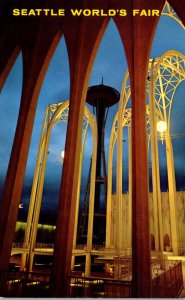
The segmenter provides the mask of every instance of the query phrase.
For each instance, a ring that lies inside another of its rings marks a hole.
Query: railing
[[[181,261],[175,261],[161,260],[160,262],[156,263],[155,267],[153,269],[152,290],[152,297],[155,298],[175,298],[179,295],[183,288],[182,266],[182,265]]]
[[[54,244],[52,243],[47,244],[41,243],[36,243],[35,246],[35,248],[44,249],[53,249],[54,248]]]
[[[114,271],[113,273],[114,279],[107,278],[106,274],[98,275],[96,272],[96,277],[93,276],[89,278],[81,276],[76,276],[72,274],[69,279],[69,297],[108,297],[114,298],[121,297],[119,298],[131,297],[131,281],[132,283],[131,265],[132,261],[129,259],[115,257],[114,262]],[[152,297],[157,298],[173,298],[179,295],[183,288],[182,265],[181,261],[156,259],[152,261]]]
[[[2,271],[0,275],[1,280],[0,283],[1,284],[0,288],[1,292],[0,296],[11,297],[47,297],[49,288],[50,275],[46,274],[31,272],[9,271]]]
[[[126,298],[131,297],[131,281],[126,281],[110,279],[97,277],[81,277],[73,275],[69,275],[68,293],[68,297],[72,298],[75,297],[82,298],[86,297],[105,298]]]
[[[132,259],[127,257],[121,256],[122,257],[116,256],[115,255],[113,263],[114,273],[114,279],[123,280],[131,280],[132,278]]]
[[[34,251],[36,252],[34,253],[47,254],[45,253],[52,255],[53,253],[54,248],[54,244],[53,243],[47,244],[40,243],[36,243],[35,246]]]
[[[179,247],[178,251],[179,253],[179,255],[185,255],[185,247]]]
[[[16,248],[21,249],[19,248],[23,249],[21,248],[26,248],[26,244],[24,243],[15,243],[15,241],[12,245],[13,250],[14,249]]]
[[[48,252],[54,249],[54,245],[53,243],[49,244],[40,243],[36,243],[35,246],[35,250],[39,250],[41,252],[45,252],[49,251]],[[29,246],[24,243],[13,243],[12,245],[12,249],[21,249],[19,250],[23,249],[27,249],[28,251]]]
[[[167,271],[175,266],[180,263],[182,262],[178,260],[171,260],[161,259],[157,258],[159,259],[152,259],[152,278],[156,277],[157,276],[166,271]]]
[[[109,253],[115,252],[115,247],[105,247],[104,245],[94,244],[92,246],[92,251],[100,251],[108,253],[111,252]],[[119,250],[122,256],[128,256],[130,257],[132,253],[132,249],[130,248],[120,248]],[[77,244],[75,247],[76,250],[85,250],[87,249],[87,245],[85,244]]]
[[[110,246],[111,247],[106,247],[103,245],[93,244],[92,246],[92,250],[94,251],[111,252],[109,253],[115,252],[115,248]],[[54,248],[54,244],[52,243],[47,243],[49,244],[43,243],[36,243],[35,248],[43,249],[52,249]],[[126,256],[130,257],[132,254],[132,248],[121,248],[119,249],[122,256]],[[28,247],[29,246],[24,243],[19,243],[15,242],[12,244],[12,248],[14,249],[16,248],[23,249]],[[75,246],[75,250],[85,250],[87,249],[87,245],[85,244],[78,244]],[[179,248],[179,255],[184,255],[185,253],[185,248],[181,248],[183,247]],[[158,252],[152,251],[152,254],[154,255]]]
[[[118,273],[117,276],[120,278],[110,278],[107,273],[91,274],[91,277],[85,277],[81,275],[71,274],[70,273],[68,285],[68,297],[83,297],[128,298],[132,296],[131,292],[132,288],[131,273],[131,262],[130,258],[126,264],[126,259],[121,259],[120,261],[116,258],[114,262],[114,267],[118,266],[120,262],[120,267],[119,272],[115,269],[114,271]],[[1,293],[0,296],[13,297],[48,297],[50,276],[49,274],[31,272],[9,271],[2,271],[0,274],[0,289]],[[177,298],[183,288],[182,265],[181,261],[153,260],[152,263],[152,298]]]
[[[104,251],[109,252],[113,252],[115,251],[115,247],[111,246],[113,247],[109,246],[111,247],[106,247],[103,245],[99,245],[93,244],[92,246],[92,250]],[[123,255],[127,256],[131,256],[132,252],[132,249],[131,248],[127,248],[123,247],[125,248],[120,248],[119,250],[122,254]]]
[[[35,246],[35,248],[44,249],[52,249],[54,248],[54,244],[52,243],[48,244],[42,243],[36,243]],[[13,249],[18,248],[22,248],[20,249],[24,248],[26,248],[29,246],[25,244],[27,243],[15,243],[15,241],[12,245],[12,246]]]
[[[87,245],[85,244],[79,244],[75,246],[75,249],[78,250],[86,250],[87,249]]]

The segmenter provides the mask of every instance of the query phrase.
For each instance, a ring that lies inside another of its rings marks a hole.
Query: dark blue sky
[[[67,52],[64,39],[61,39],[50,64],[40,93],[32,138],[25,178],[22,199],[25,209],[29,200],[31,187],[34,171],[42,123],[46,107],[48,103],[55,103],[67,100],[69,97],[69,70]],[[5,177],[15,129],[21,95],[22,79],[22,58],[21,52],[14,65],[3,89],[0,95],[1,106],[0,131],[0,163],[1,167],[0,178],[0,192],[2,193],[3,182]],[[104,84],[112,86],[120,91],[124,75],[127,68],[127,64],[123,47],[116,27],[113,21],[111,20],[102,40],[92,71],[89,85],[95,85],[100,83],[103,76],[104,80]],[[55,126],[53,130],[49,151],[44,189],[43,204],[43,210],[49,210],[57,205],[58,195],[62,165],[58,161],[61,152],[64,148],[66,128],[66,124],[62,123]],[[172,109],[171,128],[175,135],[173,141],[177,182],[177,189],[185,189],[185,120],[184,116],[185,110],[185,99],[184,95],[185,85],[183,82],[179,87],[175,96],[174,105]],[[177,50],[185,54],[185,32],[175,21],[166,16],[161,16],[155,36],[150,56],[153,58],[160,56],[166,51],[171,50]],[[86,178],[87,169],[86,167],[90,159],[91,137],[89,133],[87,141],[83,171],[83,178]],[[111,125],[115,114],[117,110],[117,105],[111,109],[108,119],[105,146],[108,148]],[[162,180],[162,190],[167,190],[166,179],[166,174],[165,155],[160,156]],[[127,191],[127,164],[125,161],[124,166],[124,191]],[[160,151],[164,154],[164,145],[160,145]],[[125,142],[124,147],[124,153],[127,153],[127,146]],[[115,184],[113,184],[113,193],[115,190]],[[82,190],[82,195],[84,192],[84,184]],[[180,132],[182,135],[178,136]]]

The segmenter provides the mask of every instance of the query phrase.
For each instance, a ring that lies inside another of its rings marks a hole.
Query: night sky
[[[62,38],[57,48],[47,71],[39,97],[33,132],[27,165],[21,202],[25,206],[21,210],[21,214],[26,215],[31,189],[37,153],[42,124],[47,104],[52,103],[57,103],[69,99],[69,70],[67,52],[64,38]],[[21,95],[22,79],[22,55],[20,53],[12,69],[0,95],[1,106],[0,131],[0,163],[1,167],[0,176],[0,193],[2,194],[3,185],[8,165],[18,114]],[[121,91],[122,82],[127,66],[124,50],[116,27],[112,19],[105,33],[95,60],[90,79],[89,86],[101,83],[102,77],[105,85],[109,85]],[[53,128],[49,151],[44,188],[42,210],[45,215],[51,215],[55,213],[57,205],[62,169],[62,162],[60,162],[60,154],[65,145],[66,123],[60,123]],[[178,88],[175,97],[171,115],[171,127],[174,152],[177,190],[185,190],[185,120],[184,116],[185,112],[185,92],[185,83],[183,82]],[[177,50],[185,55],[185,32],[175,21],[166,16],[162,16],[159,22],[153,43],[150,57],[154,58],[162,55],[165,51],[172,50]],[[89,162],[90,162],[92,137],[89,131],[85,151],[83,167],[81,194],[82,200],[84,194]],[[165,145],[159,142],[161,181],[161,191],[167,191],[167,185],[165,155]],[[112,122],[117,110],[117,106],[110,108],[107,124],[105,142],[105,148],[107,149],[109,145],[109,138]],[[127,159],[123,158],[124,171],[123,182],[123,191],[127,192],[127,173],[128,164]],[[113,194],[115,191],[115,174],[116,170],[114,167],[113,172]],[[123,151],[127,157],[127,143],[123,143]],[[127,142],[127,137],[125,134],[125,139]]]

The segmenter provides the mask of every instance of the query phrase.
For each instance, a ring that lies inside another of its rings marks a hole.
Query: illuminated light
[[[32,282],[25,284],[28,286],[37,285],[41,283],[38,281],[34,281],[36,282]]]
[[[165,132],[167,129],[167,123],[164,121],[158,121],[157,124],[157,131],[161,133]]]
[[[164,121],[158,121],[157,124],[157,130],[160,134],[161,140],[163,145],[164,136],[164,133],[167,129],[167,123]]]
[[[20,282],[20,279],[17,279],[13,280],[9,280],[8,283],[13,283]]]
[[[90,285],[94,284],[92,285],[96,284],[95,285],[99,284],[103,284],[105,282],[102,280],[84,280],[82,279],[81,281],[79,277],[77,282],[70,283],[70,286],[79,286],[77,287],[83,286],[83,288],[85,283],[85,285],[92,284]]]
[[[63,149],[61,152],[61,158],[64,159],[65,153],[65,151]]]

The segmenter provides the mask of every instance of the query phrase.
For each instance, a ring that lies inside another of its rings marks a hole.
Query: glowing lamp
[[[167,130],[167,123],[164,121],[158,121],[157,124],[157,131],[161,133],[162,133]]]
[[[163,145],[164,136],[164,133],[167,129],[167,123],[164,121],[158,121],[157,124],[157,130],[160,134],[161,140]]]
[[[61,150],[61,158],[64,159],[65,153],[64,149],[62,152]]]

